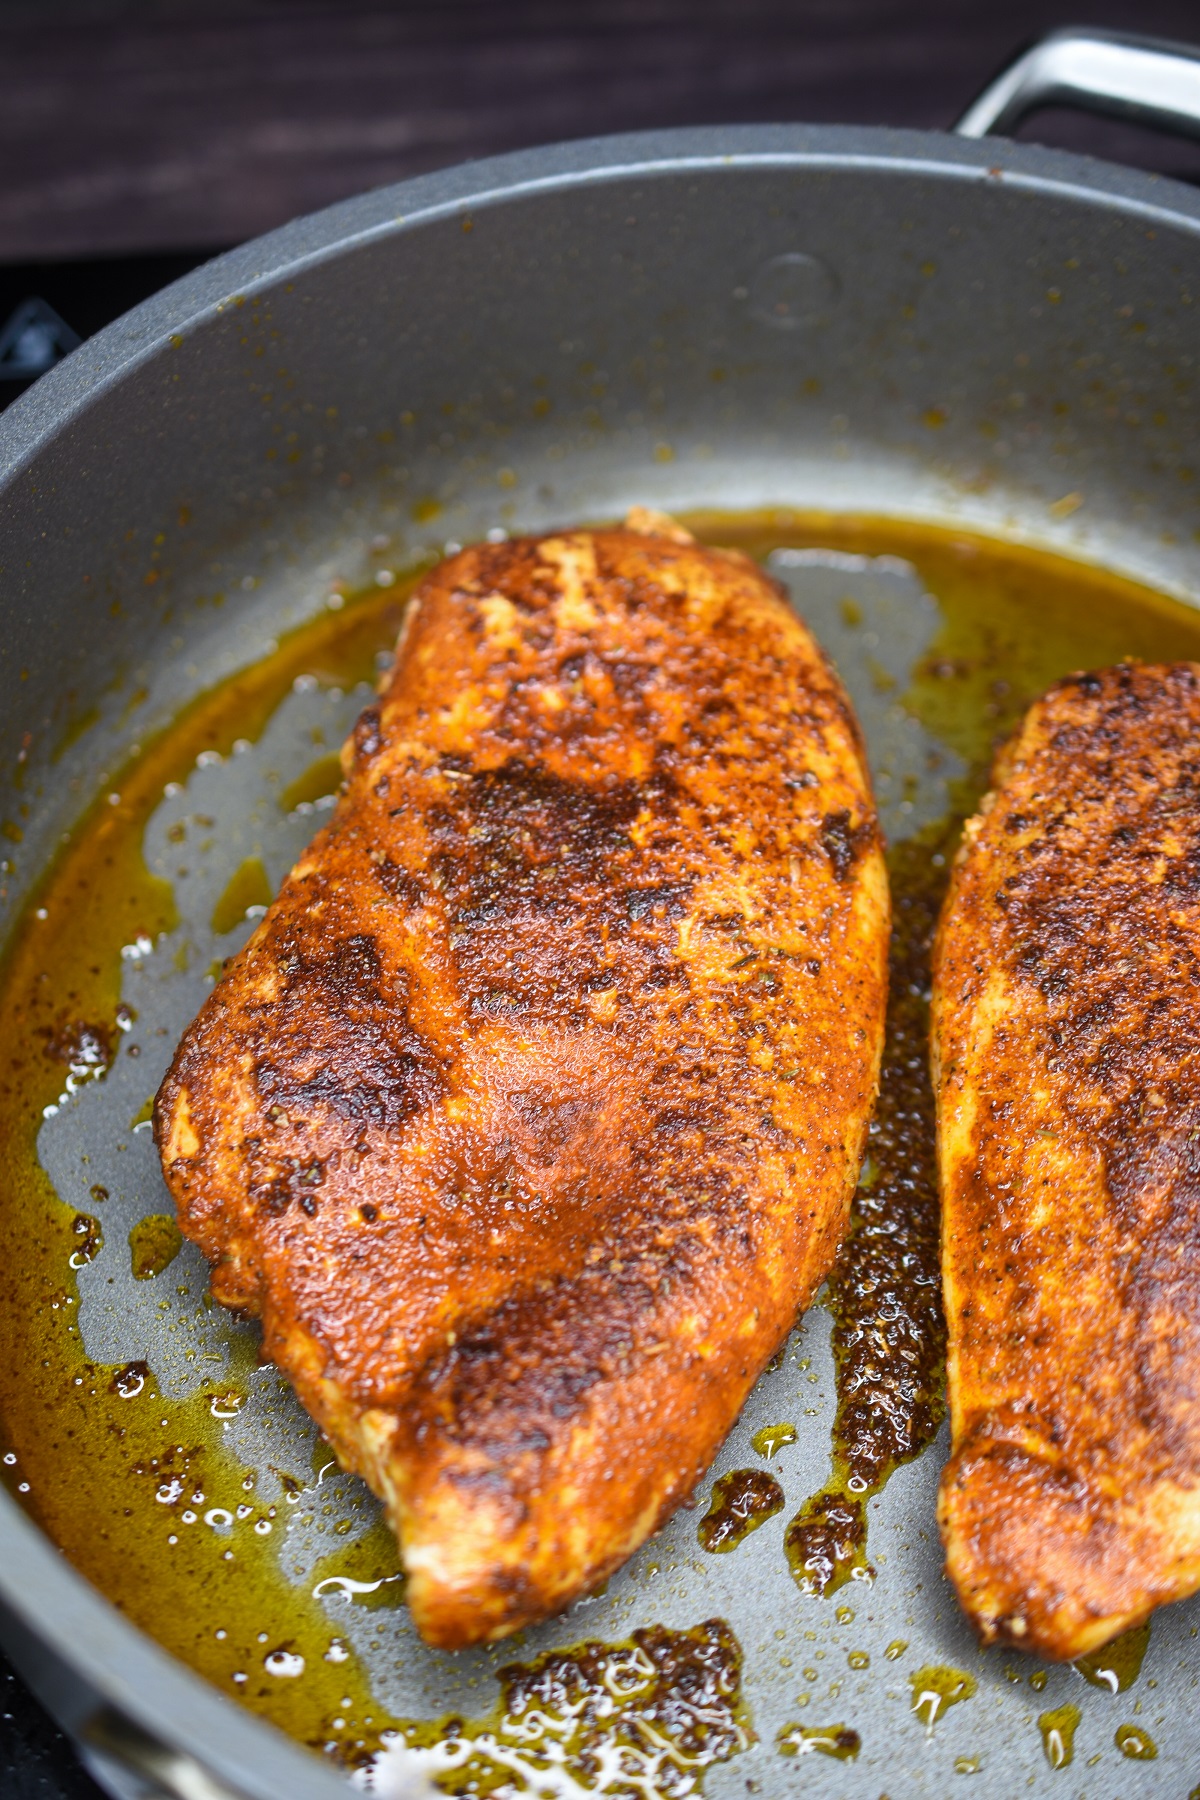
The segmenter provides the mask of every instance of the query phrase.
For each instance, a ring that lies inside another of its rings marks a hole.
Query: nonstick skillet
[[[1190,52],[1103,35],[1063,34],[1023,60],[964,120],[965,136],[794,126],[673,132],[574,144],[484,162],[379,191],[298,222],[204,267],[98,335],[13,406],[0,425],[0,816],[21,822],[0,875],[2,926],[11,929],[62,840],[131,754],[184,707],[328,604],[331,569],[351,586],[374,579],[379,537],[408,563],[486,532],[618,515],[630,503],[731,512],[783,505],[933,522],[1056,550],[1197,605],[1197,439],[1200,198],[1179,184],[982,135],[1051,98],[1197,130],[1200,65]],[[77,1575],[9,1493],[0,1490],[0,1638],[114,1794],[194,1800],[314,1800],[346,1790],[336,1774],[182,1668]],[[791,1792],[940,1794],[956,1766],[905,1736],[881,1689],[853,1706],[873,1760],[754,1763],[752,1750],[709,1771],[706,1793]],[[906,1546],[872,1591],[881,1619],[922,1614],[947,1663],[970,1654],[932,1531],[936,1451],[894,1478],[875,1529]],[[1126,1765],[1077,1772],[1091,1797],[1153,1781],[1185,1794],[1198,1775],[1196,1605],[1176,1608],[1159,1623],[1153,1710],[1169,1719],[1153,1773]],[[719,1595],[693,1568],[694,1519],[681,1519],[671,1611],[683,1623],[739,1607],[774,1625],[782,1585],[762,1532],[722,1567]],[[792,565],[801,602],[835,622],[849,586],[892,634],[920,633],[923,596],[901,565],[800,558]],[[1000,1675],[975,1705],[974,1790],[999,1796],[1054,1779],[1034,1732],[1014,1733]],[[886,683],[855,691],[870,734],[887,728]],[[426,1717],[461,1702],[421,1665]],[[769,1386],[737,1429],[747,1437],[778,1404]],[[768,1716],[781,1653],[757,1668]],[[826,1446],[815,1427],[809,1485],[819,1485]],[[809,1358],[819,1376],[827,1349],[810,1326]],[[567,1643],[593,1630],[584,1615],[558,1631]]]

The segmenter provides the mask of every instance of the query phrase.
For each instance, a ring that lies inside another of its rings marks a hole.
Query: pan
[[[1187,49],[1077,32],[1048,39],[976,103],[958,136],[794,126],[657,133],[527,152],[384,189],[301,221],[201,269],[91,340],[11,408],[1,424],[0,905],[8,938],[0,1270],[0,1639],[119,1800],[314,1800],[344,1792],[517,1794],[939,1796],[970,1779],[972,1792],[1188,1793],[1200,1778],[1198,1609],[1185,1603],[1086,1671],[977,1650],[945,1581],[932,1517],[944,1439],[920,1026],[928,929],[957,814],[976,791],[992,740],[1059,667],[1132,653],[1196,654],[1198,197],[1182,185],[984,135],[1050,98],[1196,130],[1200,63]],[[367,1492],[343,1475],[244,1327],[207,1305],[205,1270],[176,1234],[148,1135],[146,1106],[180,1032],[329,803],[329,758],[385,665],[412,576],[455,543],[620,514],[633,503],[661,507],[762,555],[840,664],[868,736],[899,901],[890,1075],[856,1210],[857,1249],[768,1369],[696,1498],[599,1594],[517,1641],[456,1655],[428,1651],[407,1623],[397,1560]],[[874,1449],[848,1437],[856,1380],[874,1393]]]

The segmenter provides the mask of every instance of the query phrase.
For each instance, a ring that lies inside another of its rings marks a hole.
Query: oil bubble
[[[275,1677],[293,1679],[303,1675],[305,1668],[305,1661],[302,1655],[279,1649],[268,1654],[264,1659],[264,1667],[267,1673]]]

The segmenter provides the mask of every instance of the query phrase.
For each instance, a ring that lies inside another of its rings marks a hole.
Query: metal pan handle
[[[89,1768],[115,1793],[136,1795],[138,1800],[248,1800],[242,1787],[232,1788],[202,1767],[192,1756],[170,1747],[112,1707],[103,1706],[77,1728],[79,1745]],[[438,1800],[434,1789],[421,1770],[391,1770],[386,1791],[389,1800]]]
[[[192,1757],[171,1749],[115,1710],[105,1706],[84,1724],[81,1736],[85,1759],[101,1777],[108,1772],[104,1765],[116,1765],[115,1773],[132,1777],[143,1800],[245,1800],[202,1768]]]
[[[1064,106],[1138,122],[1165,131],[1200,137],[1200,49],[1131,34],[1070,28],[1052,33],[1020,56],[987,87],[953,127],[959,135],[971,138],[1009,134],[1032,112],[1048,106]]]

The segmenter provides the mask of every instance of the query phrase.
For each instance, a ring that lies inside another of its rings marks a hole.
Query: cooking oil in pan
[[[1151,1625],[1149,1621],[1123,1633],[1103,1648],[1079,1659],[1076,1666],[1087,1681],[1114,1694],[1124,1691],[1136,1682],[1149,1645]]]
[[[385,1733],[380,1753],[359,1771],[357,1786],[386,1795],[390,1763],[421,1767],[454,1794],[506,1796],[530,1791],[568,1800],[574,1794],[657,1796],[680,1800],[697,1793],[703,1772],[745,1751],[752,1739],[741,1694],[741,1650],[725,1622],[713,1619],[685,1632],[654,1626],[637,1630],[626,1644],[588,1642],[567,1651],[550,1651],[528,1664],[514,1663],[497,1671],[502,1697],[489,1720],[475,1726],[453,1718]]]
[[[74,1564],[145,1629],[225,1691],[358,1771],[359,1785],[385,1794],[389,1759],[413,1747],[448,1793],[687,1793],[776,1792],[792,1758],[840,1773],[838,1793],[940,1794],[956,1769],[987,1771],[1004,1743],[1004,1792],[1049,1775],[1035,1719],[1080,1710],[1076,1740],[1105,1763],[1088,1777],[1093,1800],[1130,1768],[1105,1709],[1137,1660],[1109,1655],[1099,1688],[1055,1669],[1042,1716],[972,1642],[940,1577],[932,1514],[934,1459],[918,1460],[940,1428],[942,1349],[926,1032],[929,940],[959,820],[981,790],[992,749],[1035,694],[1068,669],[1120,659],[1200,657],[1200,616],[1104,574],[1009,547],[889,522],[777,515],[696,518],[701,536],[749,549],[784,582],[843,672],[866,729],[890,854],[896,922],[884,1084],[847,1244],[826,1293],[764,1377],[711,1474],[733,1518],[715,1557],[700,1549],[695,1515],[680,1513],[602,1593],[519,1641],[454,1656],[425,1650],[408,1624],[396,1548],[367,1490],[343,1474],[276,1372],[257,1361],[257,1334],[210,1303],[202,1259],[175,1234],[148,1129],[149,1103],[179,1035],[334,798],[337,749],[393,644],[407,594],[403,582],[291,636],[272,657],[200,700],[103,795],[38,892],[8,954],[1,979],[10,1050],[0,1082],[0,1414],[5,1480]],[[962,1679],[927,1738],[912,1684],[947,1668]],[[1200,1678],[1186,1606],[1158,1628],[1187,1675]],[[1170,1750],[1149,1697],[1143,1731],[1167,1773]]]
[[[766,1471],[754,1468],[733,1470],[720,1477],[714,1485],[709,1509],[700,1522],[697,1535],[704,1549],[713,1553],[731,1552],[751,1533],[784,1507],[784,1492],[779,1482]]]
[[[833,1593],[854,1574],[870,1570],[866,1555],[867,1503],[898,1465],[916,1456],[932,1442],[943,1415],[944,1328],[939,1277],[939,1220],[934,1151],[933,1099],[928,1059],[928,996],[932,940],[956,828],[953,820],[928,827],[918,835],[893,845],[888,856],[893,909],[888,1008],[880,1091],[847,1237],[828,1285],[838,1390],[831,1483],[806,1501],[787,1527],[785,1547],[794,1578],[817,1593]]]

